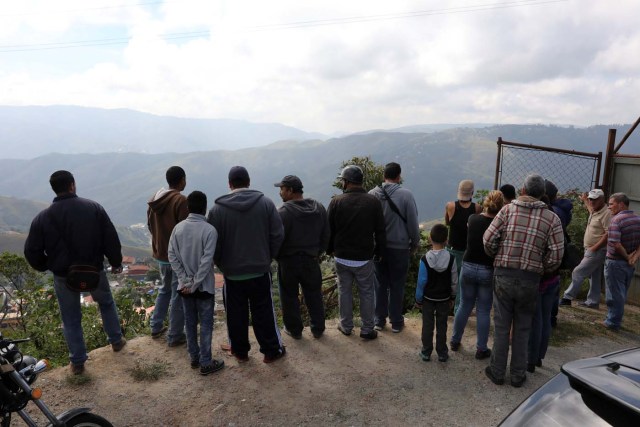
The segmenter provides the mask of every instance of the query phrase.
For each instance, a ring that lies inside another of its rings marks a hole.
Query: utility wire
[[[360,16],[292,22],[288,23],[259,25],[243,28],[248,32],[274,31],[335,25],[345,25],[370,22],[412,18],[439,15],[478,12],[490,10],[503,9],[528,6],[537,6],[565,2],[569,0],[519,0],[500,3],[492,3],[476,5],[408,12]],[[0,53],[36,51],[85,47],[120,45],[129,43],[133,37],[116,37],[114,38],[96,39],[79,41],[32,44],[0,45]],[[210,36],[210,31],[198,31],[161,34],[156,36],[166,41],[190,39]],[[139,3],[138,5],[156,4],[161,2],[150,2],[148,3]]]

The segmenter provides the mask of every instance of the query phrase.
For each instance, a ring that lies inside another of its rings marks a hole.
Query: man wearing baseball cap
[[[325,330],[325,323],[322,293],[322,276],[319,263],[319,257],[326,249],[329,238],[329,228],[326,210],[322,204],[312,199],[303,197],[303,186],[301,181],[296,175],[288,175],[273,185],[280,188],[279,194],[285,204],[277,209],[284,225],[284,239],[277,258],[278,264],[279,288],[283,314],[284,332],[295,339],[301,339],[304,326],[300,312],[299,287],[301,287],[309,314],[311,332],[315,338],[320,338]]]
[[[607,206],[603,189],[594,189],[586,193],[582,194],[581,198],[590,214],[588,219],[583,241],[585,250],[584,256],[581,262],[572,272],[572,281],[560,301],[560,305],[570,306],[578,294],[585,279],[589,278],[590,285],[586,301],[577,304],[590,308],[598,309],[599,307],[602,278],[607,246],[607,240],[608,230],[611,219],[611,213]]]

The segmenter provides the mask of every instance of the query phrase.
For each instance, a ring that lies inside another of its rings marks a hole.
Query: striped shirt
[[[499,268],[522,270],[538,274],[554,271],[560,266],[564,251],[564,239],[561,221],[555,213],[548,209],[545,203],[528,196],[521,196],[510,204],[503,207],[493,220],[483,236],[483,242],[486,254],[495,257],[494,267]]]
[[[625,210],[612,217],[608,232],[607,253],[607,259],[624,260],[616,252],[614,244],[620,243],[629,255],[640,246],[640,217],[629,210]]]

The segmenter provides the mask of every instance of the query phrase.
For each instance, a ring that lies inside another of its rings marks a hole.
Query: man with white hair
[[[543,274],[554,272],[560,266],[564,250],[564,238],[560,219],[540,199],[545,193],[545,181],[540,175],[528,175],[525,180],[521,196],[504,207],[496,216],[482,237],[486,254],[494,257],[494,341],[490,364],[484,372],[494,384],[503,385],[509,350],[509,336],[513,328],[510,374],[511,386],[521,387],[526,380],[527,352],[529,334],[536,305],[539,284]]]

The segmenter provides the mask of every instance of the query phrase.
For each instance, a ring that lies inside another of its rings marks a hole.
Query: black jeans
[[[424,300],[422,310],[423,325],[422,328],[422,351],[429,356],[433,350],[433,345],[434,325],[436,330],[436,351],[439,356],[448,355],[447,338],[447,321],[450,305],[449,301],[436,301]]]
[[[393,327],[400,327],[404,326],[403,308],[404,300],[404,291],[408,270],[410,253],[408,249],[396,249],[386,248],[380,262],[375,262],[376,283],[375,288],[375,317],[374,321],[377,326],[385,326],[387,315]]]
[[[317,258],[305,255],[296,255],[280,259],[278,265],[279,289],[283,315],[283,322],[288,331],[295,335],[300,334],[304,328],[300,314],[299,285],[302,289],[302,293],[310,316],[310,327],[313,332],[322,333],[325,329],[325,314],[322,295],[322,276]]]

